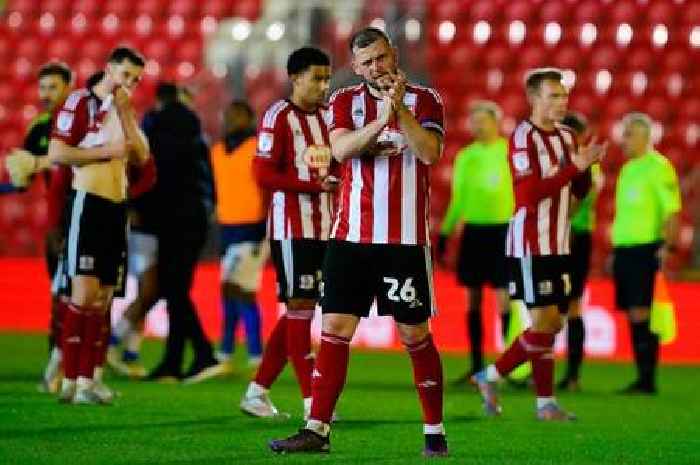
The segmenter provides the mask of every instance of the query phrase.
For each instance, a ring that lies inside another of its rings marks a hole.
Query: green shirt
[[[571,226],[573,231],[589,233],[595,228],[595,206],[598,194],[594,186],[587,195],[578,204],[571,218]],[[601,178],[602,174],[601,169],[599,164],[594,164],[591,168],[591,174],[594,181],[593,184],[595,187],[597,181]]]
[[[459,152],[455,160],[453,174],[452,193],[448,209],[442,224],[441,233],[447,235],[451,234],[460,220],[466,223],[484,225],[506,224],[510,220],[514,207],[514,197],[510,170],[507,157],[507,139],[500,138],[488,145],[480,142],[475,142],[464,148]]]
[[[677,176],[673,167],[666,157],[652,150],[643,156],[629,160],[622,168],[617,183],[615,203],[616,211],[613,224],[612,241],[614,246],[629,246],[653,243],[663,240],[664,226],[669,217],[681,210],[681,201]]]

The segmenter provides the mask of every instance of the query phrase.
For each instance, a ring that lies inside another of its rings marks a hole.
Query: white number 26
[[[386,283],[391,285],[387,293],[388,299],[395,302],[403,301],[406,302],[413,302],[416,297],[416,291],[412,284],[413,278],[408,278],[406,279],[397,295],[397,291],[399,290],[400,282],[398,279],[390,277],[384,277],[383,280]]]

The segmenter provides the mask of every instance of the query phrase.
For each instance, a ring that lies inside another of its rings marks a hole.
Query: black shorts
[[[378,315],[391,315],[398,323],[417,324],[425,322],[433,313],[435,308],[432,278],[432,265],[429,246],[369,244],[361,244],[342,241],[330,241],[323,268],[323,286],[321,306],[324,313],[351,314],[360,317],[368,317],[374,298],[377,302]]]
[[[468,287],[479,287],[485,284],[490,284],[495,288],[506,289],[508,280],[508,266],[506,256],[506,240],[508,228],[508,224],[498,225],[478,225],[466,224],[463,232],[458,261],[457,272],[459,282]]]
[[[127,242],[128,226],[126,202],[116,203],[101,197],[82,191],[72,191],[66,210],[67,217],[66,242],[64,254],[65,259],[64,264],[69,278],[80,275],[93,276],[100,280],[100,284],[114,287],[114,296],[122,296],[124,291],[127,263]]]
[[[571,253],[570,257],[571,263],[571,292],[570,299],[577,299],[582,297],[589,274],[590,268],[590,262],[592,250],[592,241],[591,234],[587,232],[572,232],[571,241]]]
[[[624,247],[615,247],[614,252],[613,274],[615,284],[616,304],[619,309],[627,310],[633,307],[650,307],[653,299],[655,276],[659,268],[658,251],[661,243],[652,243],[643,245]]]
[[[571,289],[570,256],[527,256],[523,258],[509,258],[509,275],[510,273],[509,293],[512,300],[522,300],[528,308],[556,305],[562,313],[567,313]]]
[[[276,271],[278,301],[285,303],[290,299],[295,298],[319,300],[323,263],[328,241],[305,239],[287,239],[285,240],[271,240],[270,243],[272,260]]]

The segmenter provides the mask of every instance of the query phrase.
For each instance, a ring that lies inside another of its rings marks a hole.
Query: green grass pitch
[[[331,455],[318,456],[302,455],[274,456],[266,447],[267,440],[292,434],[301,424],[301,400],[291,372],[288,368],[271,392],[279,409],[293,414],[287,421],[267,421],[243,416],[236,406],[248,380],[242,374],[193,386],[152,384],[108,377],[108,383],[122,394],[113,407],[60,406],[53,397],[36,392],[36,383],[46,355],[45,337],[0,333],[0,464],[231,464],[410,464],[426,462],[420,455],[423,443],[419,406],[412,382],[410,363],[404,354],[356,352],[352,355],[348,383],[338,407],[343,420],[333,428]],[[483,418],[477,393],[469,389],[448,388],[445,395],[445,419],[451,456],[441,462],[453,464],[634,464],[645,465],[700,464],[699,370],[698,366],[663,366],[660,375],[660,395],[653,398],[617,396],[612,392],[632,380],[633,367],[622,364],[590,363],[584,366],[583,393],[559,395],[562,404],[579,415],[579,421],[567,425],[535,422],[532,393],[505,388],[502,397],[504,412],[502,419]],[[445,374],[448,381],[461,374],[466,361],[452,355],[444,357]],[[147,364],[154,364],[160,352],[159,343],[148,341],[144,356]]]

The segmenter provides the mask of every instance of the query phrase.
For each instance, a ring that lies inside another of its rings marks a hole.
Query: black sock
[[[658,349],[658,337],[649,330],[649,321],[632,322],[632,338],[635,355],[635,359],[638,371],[638,380],[641,385],[645,387],[654,387],[654,375]]]
[[[502,336],[504,344],[505,347],[505,343],[507,339],[508,333],[509,328],[511,319],[511,315],[510,311],[506,311],[505,313],[501,313],[500,318],[501,316],[501,322]]]
[[[472,364],[472,371],[476,372],[483,369],[482,335],[483,334],[481,313],[480,309],[476,309],[472,308],[467,314],[467,320],[468,334],[470,343]]]
[[[584,355],[584,351],[585,329],[583,319],[580,317],[574,317],[568,320],[567,329],[567,348],[568,352],[567,379],[578,380],[579,376],[580,368]]]

